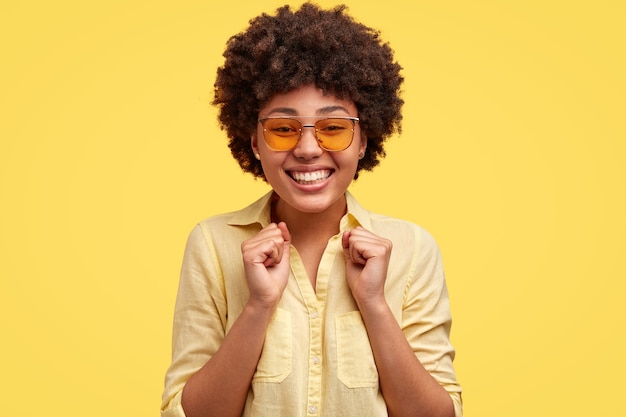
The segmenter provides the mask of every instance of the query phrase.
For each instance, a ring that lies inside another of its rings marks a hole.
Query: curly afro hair
[[[346,13],[347,7],[342,5],[326,11],[312,3],[307,2],[294,12],[289,5],[279,8],[274,16],[263,14],[251,20],[247,30],[230,38],[226,45],[224,65],[217,70],[213,104],[218,107],[220,127],[228,134],[230,151],[244,171],[266,181],[260,162],[254,156],[250,143],[250,137],[256,129],[259,108],[276,94],[286,93],[297,87],[313,84],[326,93],[354,101],[358,112],[361,130],[367,137],[366,155],[360,160],[354,179],[362,169],[372,170],[385,155],[384,142],[390,135],[401,130],[401,108],[404,102],[400,97],[400,87],[403,81],[400,65],[394,61],[392,48],[381,41],[379,32],[356,21]]]

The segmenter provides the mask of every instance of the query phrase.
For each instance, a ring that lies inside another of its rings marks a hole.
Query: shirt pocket
[[[349,388],[368,388],[378,386],[378,374],[366,329],[361,317],[360,312],[354,311],[336,317],[337,350],[338,368],[338,376],[342,383]]]
[[[257,368],[252,382],[280,383],[292,372],[292,326],[291,313],[278,307],[267,329],[265,340],[260,359],[257,365]]]

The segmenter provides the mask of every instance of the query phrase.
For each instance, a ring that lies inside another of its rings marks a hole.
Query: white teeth
[[[291,175],[296,181],[301,182],[313,182],[325,179],[330,175],[330,170],[319,170],[321,171],[307,172],[292,172]]]

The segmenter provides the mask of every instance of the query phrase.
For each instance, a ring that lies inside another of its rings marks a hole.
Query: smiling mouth
[[[302,172],[292,171],[288,172],[289,176],[295,181],[299,184],[306,185],[314,184],[322,182],[332,175],[331,170],[317,170],[319,171],[306,172]]]

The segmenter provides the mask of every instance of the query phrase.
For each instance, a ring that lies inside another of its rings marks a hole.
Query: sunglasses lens
[[[274,118],[270,119],[265,119],[263,123],[264,131],[264,137],[266,142],[269,147],[275,150],[284,151],[292,149],[297,143],[300,136],[301,125],[299,121],[295,119],[284,118]]]
[[[353,138],[354,127],[353,123],[350,119],[332,118],[319,120],[315,125],[317,132],[317,136],[321,146],[325,149],[331,151],[340,151],[349,147]]]
[[[343,118],[327,118],[319,120],[315,124],[315,133],[320,146],[327,151],[342,151],[349,147],[353,139],[354,125],[354,120]],[[298,119],[290,118],[268,118],[262,120],[265,143],[272,149],[278,151],[287,151],[293,149],[297,144],[300,138],[303,127],[301,123]]]

